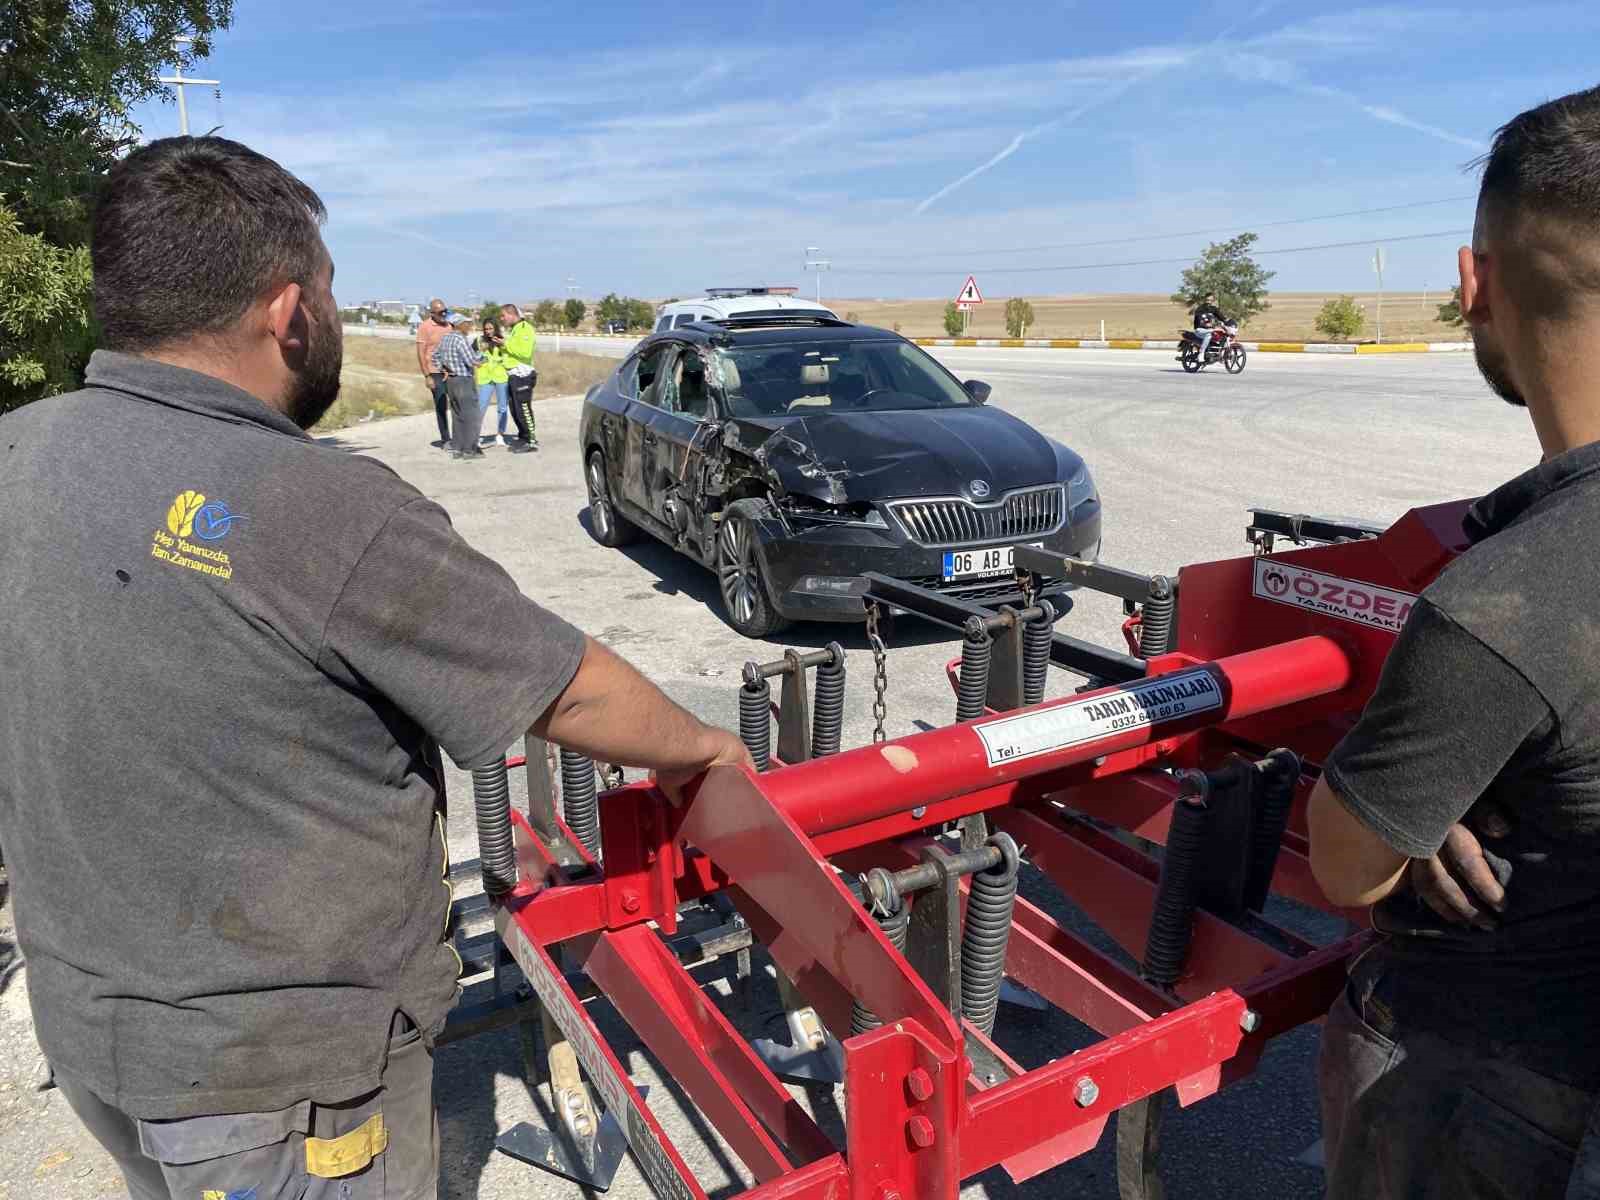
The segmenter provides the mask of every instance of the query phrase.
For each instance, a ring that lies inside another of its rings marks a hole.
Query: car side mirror
[[[963,387],[976,404],[982,405],[986,403],[990,396],[992,391],[991,385],[983,381],[973,379],[964,381]]]

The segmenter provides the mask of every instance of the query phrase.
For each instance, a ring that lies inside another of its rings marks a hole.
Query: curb
[[[965,338],[910,338],[918,346],[970,348],[1026,348],[1148,350],[1176,350],[1180,344],[1173,340]],[[1362,344],[1282,342],[1242,342],[1248,352],[1354,355],[1455,352],[1471,350],[1471,342]]]

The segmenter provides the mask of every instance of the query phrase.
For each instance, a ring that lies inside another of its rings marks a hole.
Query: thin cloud
[[[1475,151],[1483,151],[1486,147],[1482,142],[1455,134],[1447,130],[1411,118],[1391,107],[1380,105],[1362,105],[1362,110],[1375,119],[1425,134],[1450,143]]]

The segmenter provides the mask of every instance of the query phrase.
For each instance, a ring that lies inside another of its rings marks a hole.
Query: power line
[[[1070,249],[1140,243],[1220,233],[1240,232],[1414,209],[1476,199],[1476,195],[1463,195],[1430,200],[1304,217],[1159,234],[1066,243],[1055,243],[1007,248],[921,254],[914,253],[878,256],[881,261],[965,258],[975,254],[997,254],[1028,253],[1043,250]]]
[[[993,275],[1024,274],[1093,270],[1156,265],[1188,264],[1195,261],[1193,256],[1100,263],[1087,263],[1029,267],[983,266],[972,268],[973,273],[982,272]],[[1297,253],[1372,245],[1470,235],[1471,229],[1456,229],[1417,234],[1368,237],[1355,240],[1250,251],[1251,256]],[[863,269],[848,269],[847,274],[870,274],[876,276],[905,276],[924,277],[947,274],[943,269],[912,271]]]

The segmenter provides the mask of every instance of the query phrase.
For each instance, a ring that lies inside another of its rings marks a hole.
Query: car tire
[[[748,638],[764,638],[789,627],[793,623],[776,612],[761,564],[757,543],[756,523],[767,511],[765,500],[740,500],[729,506],[718,526],[715,565],[725,619],[733,629]]]
[[[640,533],[639,528],[619,514],[611,496],[603,451],[594,448],[586,459],[586,483],[589,499],[589,526],[591,534],[601,545],[612,548],[624,546],[635,541]]]

